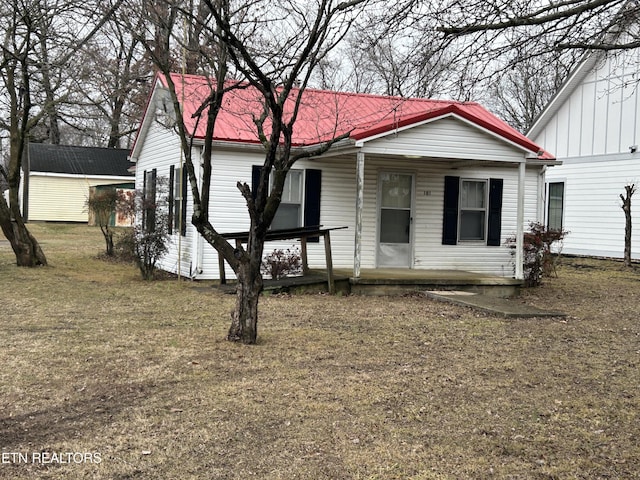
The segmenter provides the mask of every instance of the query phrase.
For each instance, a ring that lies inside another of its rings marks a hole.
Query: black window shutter
[[[258,186],[260,182],[261,174],[263,167],[264,166],[253,165],[252,168],[252,179],[251,190],[253,198],[255,199],[257,195],[257,192]]]
[[[146,169],[143,173],[143,179],[142,200],[142,224],[143,228],[146,227],[146,217],[147,213],[146,204],[147,180],[147,173]]]
[[[444,195],[443,225],[442,244],[445,245],[457,245],[458,212],[459,192],[460,178],[456,176],[445,176]]]
[[[501,240],[501,213],[502,205],[503,179],[490,179],[489,192],[488,232],[487,239],[487,245],[492,246],[500,246]]]
[[[169,170],[169,174],[168,211],[168,233],[171,234],[173,233],[174,214],[174,184],[175,166],[171,165]]]
[[[321,177],[322,171],[317,169],[305,169],[305,187],[304,210],[304,227],[319,226],[320,222],[321,188]],[[319,237],[308,238],[308,242],[319,242]]]
[[[182,219],[181,230],[180,235],[185,236],[186,234],[186,229],[187,221],[186,217],[187,205],[187,171],[186,166],[183,166],[181,170],[182,174],[181,205]]]
[[[157,176],[157,169],[153,168],[151,172],[151,183],[150,194],[152,199],[151,201],[148,219],[148,232],[155,232],[156,228],[156,218],[157,200],[156,196]],[[146,200],[149,202],[149,199]]]

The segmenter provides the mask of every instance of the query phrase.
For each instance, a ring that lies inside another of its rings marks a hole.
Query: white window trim
[[[489,179],[483,178],[464,178],[460,177],[458,207],[458,226],[457,230],[458,234],[458,243],[473,244],[487,244],[488,228],[488,224],[489,184]],[[462,211],[477,211],[484,212],[483,233],[483,239],[465,239],[461,238],[462,228]],[[484,193],[484,208],[463,208],[462,204],[463,186],[464,182],[475,182],[479,183],[481,182],[485,184]]]

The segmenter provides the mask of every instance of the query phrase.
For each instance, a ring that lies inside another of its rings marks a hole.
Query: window
[[[182,183],[184,180],[181,167],[176,167],[174,172],[173,187],[172,185],[173,191],[173,231],[180,232],[185,221],[185,212],[183,210],[183,191],[184,189]]]
[[[182,236],[186,236],[186,226],[188,222],[186,217],[187,193],[187,170],[179,166],[171,165],[169,175],[169,192],[168,205],[169,209],[168,224],[168,232],[171,234],[179,232]]]
[[[564,182],[548,183],[548,207],[547,230],[562,230],[563,226],[563,211],[564,189]]]
[[[442,241],[442,245],[455,245],[461,241],[471,241],[486,242],[486,246],[501,246],[501,241],[503,179],[493,178],[487,180],[480,180],[462,179],[456,176],[444,176],[444,199]]]
[[[284,186],[280,205],[271,226],[272,229],[286,229],[300,227],[317,227],[320,223],[320,208],[322,171],[317,169],[307,169],[303,170],[292,170],[288,172]],[[261,177],[262,166],[253,165],[252,170],[252,184],[251,189],[255,197]],[[308,238],[308,242],[317,242],[318,238]]]
[[[483,180],[462,180],[460,189],[459,236],[459,241],[484,241],[486,232],[487,200],[487,181]]]
[[[280,201],[280,205],[271,225],[272,230],[281,230],[289,228],[296,228],[302,225],[302,170],[290,170],[284,182],[284,187],[282,190],[282,198]],[[271,187],[271,181],[268,186]]]

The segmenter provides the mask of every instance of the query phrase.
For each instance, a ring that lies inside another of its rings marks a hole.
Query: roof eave
[[[155,100],[159,90],[166,88],[163,84],[159,75],[157,73],[153,81],[153,87],[151,92],[147,98],[147,102],[143,114],[142,121],[138,129],[129,157],[131,162],[136,163],[142,147],[143,140],[146,136],[146,134],[154,118],[153,111],[150,107],[155,104]]]

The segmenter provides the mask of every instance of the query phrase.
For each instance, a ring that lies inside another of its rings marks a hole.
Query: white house
[[[306,89],[294,134],[296,148],[304,148],[349,131],[348,138],[335,144],[326,155],[298,162],[290,173],[273,228],[318,225],[349,228],[332,231],[333,266],[352,269],[354,277],[359,277],[361,269],[387,268],[461,270],[512,278],[522,278],[521,262],[516,262],[504,244],[507,237],[518,235],[519,239],[528,222],[543,219],[544,167],[557,163],[547,152],[476,103],[399,98]],[[219,278],[217,252],[204,241],[190,224],[191,199],[181,178],[181,148],[165,107],[167,92],[163,78],[157,78],[131,156],[136,165],[136,187],[148,189],[161,176],[170,180],[172,187],[172,246],[161,263],[163,269],[200,279]],[[250,225],[245,203],[236,186],[238,181],[250,184],[265,159],[251,117],[261,111],[255,91],[249,88],[228,93],[216,124],[210,209],[213,224],[219,233],[246,231]],[[183,115],[194,140],[195,159],[201,150],[204,127],[191,117],[209,90],[203,77],[172,75],[183,100]],[[323,241],[308,246],[309,267],[323,268],[325,264]],[[265,249],[291,247],[292,241],[268,244]],[[187,220],[182,228],[177,227],[178,217]]]
[[[550,102],[527,134],[545,149],[554,153],[562,165],[549,170],[546,175],[548,198],[546,210],[546,221],[549,228],[564,228],[570,232],[564,241],[563,252],[569,254],[623,258],[625,218],[621,205],[620,194],[624,194],[626,184],[640,185],[640,98],[638,90],[638,67],[640,59],[640,49],[615,53],[592,53],[587,55]],[[632,257],[640,260],[640,235],[633,236]],[[632,205],[633,217],[637,219],[636,210]]]

